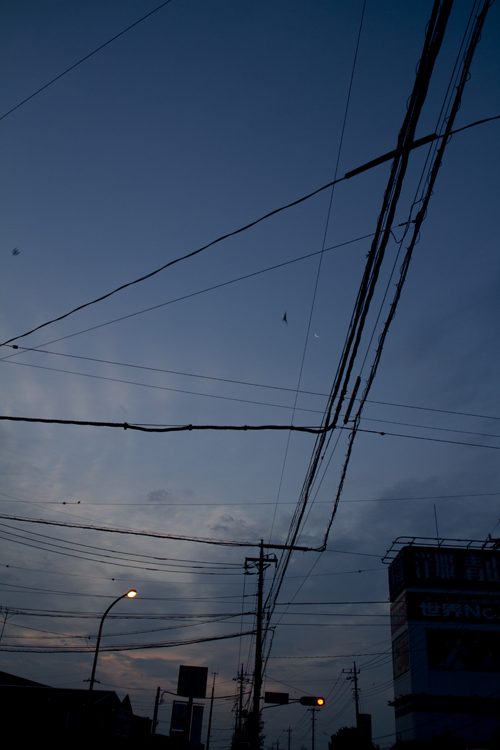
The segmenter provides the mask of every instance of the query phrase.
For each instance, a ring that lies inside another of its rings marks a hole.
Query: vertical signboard
[[[173,701],[172,710],[170,732],[171,734],[177,732],[185,732],[188,712],[188,706],[187,702],[177,701]]]
[[[199,750],[201,743],[202,726],[204,706],[202,705],[194,705],[193,707],[189,745],[190,750]]]
[[[179,668],[177,695],[192,698],[205,698],[207,681],[208,667],[198,667],[182,665]]]

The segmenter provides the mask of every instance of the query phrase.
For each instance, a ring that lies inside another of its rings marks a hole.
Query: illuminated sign
[[[500,728],[500,550],[494,548],[429,546],[409,545],[401,549],[389,566],[390,607],[392,639],[396,732],[403,740],[427,740],[451,729],[454,737],[467,741],[490,743]]]
[[[500,581],[500,550],[489,550],[417,547],[418,546],[408,546],[402,549],[389,568],[389,583],[391,602],[406,588],[425,588],[493,591],[498,592]]]

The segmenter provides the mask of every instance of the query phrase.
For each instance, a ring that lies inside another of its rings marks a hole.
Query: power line
[[[288,431],[301,432],[318,435],[323,435],[336,429],[343,429],[333,425],[326,425],[322,427],[306,427],[302,426],[269,424],[265,425],[193,425],[193,424],[163,427],[157,426],[153,427],[124,422],[106,422],[19,417],[1,415],[0,420],[9,421],[80,426],[104,427],[152,433],[169,433],[191,431],[206,431],[210,430],[219,431]],[[482,448],[487,448],[500,450],[500,446],[496,446],[426,437],[422,436],[410,435],[357,428],[359,432],[400,437],[425,441],[436,442]]]
[[[193,622],[176,625],[171,625],[158,628],[151,628],[140,630],[132,631],[106,632],[104,637],[107,639],[117,637],[155,633],[195,627],[202,625],[223,623],[224,624],[234,624],[226,621],[239,616],[239,614],[229,614],[219,615],[206,615],[204,620],[204,616],[186,616],[183,618],[169,618],[172,619],[192,619]],[[65,636],[82,640],[86,640],[95,636],[86,636],[49,631],[34,627],[24,624],[22,625],[11,623],[11,627],[37,632],[49,634],[48,640],[54,640],[54,636]],[[7,636],[7,638],[18,640],[24,639],[34,640],[35,636],[23,635],[18,636]],[[249,612],[245,614],[253,614],[253,612]]]
[[[72,542],[72,549],[76,546],[85,548],[84,553],[87,550],[96,551],[102,553],[111,553],[115,555],[126,555],[127,557],[117,559],[124,559],[138,561],[142,562],[151,560],[160,565],[175,568],[187,568],[191,571],[192,569],[231,570],[239,569],[242,570],[243,566],[239,563],[217,562],[182,559],[135,553],[90,545],[79,542],[78,543]],[[33,536],[40,537],[51,541],[42,543],[51,544],[54,542],[67,542],[67,540],[36,532],[30,531],[29,533]],[[0,526],[17,531],[21,530],[8,524],[0,523]]]
[[[167,369],[88,357],[41,349],[37,347],[32,348],[11,346],[11,348],[19,349],[19,354],[26,352],[42,353],[56,356],[82,360],[161,373],[212,381],[294,393],[297,389],[273,385],[211,376]],[[475,418],[500,420],[500,416],[480,414],[413,405],[366,399],[366,403],[376,404],[401,408],[413,409]],[[328,398],[329,394],[301,389],[298,391],[302,395],[310,395]],[[373,233],[351,241],[355,242],[373,236]],[[185,393],[199,395],[205,394],[188,391],[179,391]],[[9,357],[5,357],[0,361],[6,361]],[[128,383],[130,381],[117,381]],[[317,251],[314,255],[322,251]],[[251,402],[259,404],[261,402]],[[340,247],[336,244],[335,248]],[[291,263],[296,261],[288,261]]]
[[[413,435],[407,435],[398,433],[382,432],[360,428],[357,428],[357,431],[366,433],[377,434],[383,436],[389,436],[402,437],[411,439],[427,441],[444,443],[456,445],[462,445],[472,447],[488,448],[493,449],[500,450],[500,446],[495,446],[473,443],[462,441],[456,441]]]
[[[313,655],[301,656],[293,655],[269,656],[268,659],[285,659],[289,660],[302,659],[300,660],[333,659],[348,658],[368,656],[378,656],[385,655],[387,652],[369,652],[367,653],[341,654]]]
[[[100,652],[119,652],[126,651],[143,650],[159,648],[170,648],[201,643],[238,638],[248,635],[253,635],[256,631],[249,631],[220,636],[216,636],[172,642],[162,642],[137,645],[128,645],[111,647],[107,646],[101,646]],[[72,648],[66,648],[40,647],[36,649],[27,648],[0,647],[0,651],[11,653],[51,653],[55,654],[74,653],[89,653],[89,648],[84,649],[76,647]]]
[[[332,514],[325,533],[324,542],[326,544],[342,491],[357,431],[361,431],[359,425],[364,404],[375,378],[388,332],[396,313],[414,249],[419,239],[421,227],[425,219],[435,183],[442,163],[446,147],[451,138],[454,120],[459,109],[466,82],[469,76],[469,70],[476,47],[480,39],[481,31],[488,8],[488,0],[485,1],[482,11],[477,17],[465,52],[462,57],[459,71],[453,87],[454,95],[445,118],[445,130],[442,141],[434,154],[429,167],[425,188],[419,201],[419,208],[416,218],[413,222],[413,233],[400,270],[400,275],[387,317],[380,335],[375,355],[349,437],[347,452],[339,481]],[[429,49],[435,48],[431,55],[435,59],[430,62],[423,57],[419,66],[418,79],[422,62],[427,72],[429,65],[431,71],[442,40],[451,8],[451,2],[443,3],[440,8],[435,4],[433,12],[437,13],[437,24]],[[444,16],[440,32],[438,31],[440,15]],[[426,71],[427,80],[425,91],[426,92],[430,77]],[[441,439],[431,439],[436,442],[449,442]],[[410,208],[409,228],[411,213],[417,201]],[[452,76],[454,80],[455,70]]]
[[[123,35],[146,19],[171,2],[171,0],[166,0],[166,1],[120,32],[103,44],[71,66],[19,103],[1,116],[0,115],[0,120],[4,119],[13,112],[29,101],[57,81],[101,50]]]
[[[484,415],[473,413],[455,411],[435,408],[411,405],[401,404],[382,401],[366,399],[366,403],[385,405],[403,408],[415,409],[440,413],[462,416],[474,417],[475,418],[500,420],[500,416]]]
[[[220,395],[196,392],[165,386],[136,382],[112,377],[72,371],[64,370],[60,368],[55,368],[22,362],[16,362],[4,359],[2,360],[5,364],[9,364],[60,373],[73,375],[103,381],[119,383],[157,390],[163,390],[175,393],[198,396],[205,398],[209,398],[261,406],[265,406],[290,410],[295,408],[293,406],[283,405],[240,398]],[[296,410],[311,413],[323,413],[316,410],[297,407]]]
[[[331,428],[306,427],[287,425],[182,425],[163,427],[152,427],[136,424],[124,422],[120,423],[114,422],[103,422],[79,420],[73,420],[51,419],[5,416],[0,416],[0,420],[49,424],[61,424],[81,426],[106,427],[145,432],[162,433],[207,430],[232,431],[262,431],[266,430],[307,432],[306,433],[318,434]]]
[[[323,251],[317,251],[253,272],[192,292],[162,303],[127,314],[103,323],[97,324],[88,328],[63,336],[40,345],[44,346],[62,341],[125,320],[198,296],[265,273],[311,258],[321,253]],[[325,252],[343,247],[373,236],[373,233],[325,248]],[[20,347],[16,345],[10,345],[10,348],[26,351],[44,351],[37,347]],[[1,361],[17,356],[23,352],[3,357]],[[53,352],[44,352],[55,354],[59,356],[74,356]],[[93,361],[107,361],[90,358],[79,357]],[[144,369],[137,365],[125,365],[131,367]],[[147,370],[156,368],[143,368]],[[168,372],[168,370],[158,370]],[[210,378],[216,380],[220,378]]]
[[[268,407],[313,413],[324,413],[319,410],[298,407],[295,402],[292,406],[279,404],[213,394],[189,391],[169,387],[143,383],[104,376],[65,370],[58,368],[52,368],[28,363],[7,361],[7,364],[11,364],[45,370],[95,379],[114,382],[159,390],[166,390],[172,392],[198,396],[205,398],[210,398]],[[363,421],[375,422],[405,426],[429,430],[440,431],[496,438],[500,438],[500,435],[476,432],[468,430],[461,430],[454,428],[445,428],[428,425],[423,425],[376,418],[362,417]],[[392,434],[390,433],[383,433],[375,431],[379,434]]]
[[[418,122],[423,108],[434,66],[442,42],[452,3],[448,0],[441,5],[435,3],[426,30],[424,45],[411,95],[408,101],[407,110],[398,136],[396,149],[391,153],[392,165],[376,226],[376,230],[366,262],[343,348],[332,385],[331,392],[322,422],[324,429],[318,434],[287,537],[287,543],[294,545],[304,522],[304,515],[324,456],[339,418],[341,408],[344,401],[365,325],[390,237],[398,201],[400,197]],[[270,615],[279,594],[292,552],[288,550],[282,553],[266,602]],[[338,506],[339,497],[337,496],[324,538],[323,549],[326,545],[329,531]]]
[[[334,182],[337,178],[345,131],[357,60],[366,5],[366,0],[364,0],[359,25],[346,101],[343,120],[337,152],[334,173]],[[305,336],[293,407],[292,421],[293,421],[299,396],[299,391],[302,379],[314,311],[324,255],[321,251],[318,264]],[[271,522],[269,537],[271,541],[285,473],[292,434],[289,432],[287,438],[276,497],[274,512]],[[330,223],[335,187],[332,186],[327,212],[322,243],[322,252],[325,248],[327,235]]]
[[[273,408],[322,414],[321,410],[299,407],[295,403],[291,406],[282,404],[263,402],[253,400],[207,393],[190,391],[171,387],[125,380],[111,377],[79,372],[64,370],[60,368],[54,368],[22,362],[13,362],[9,360],[7,364],[33,368],[94,379],[131,385],[140,387],[198,396],[204,398],[217,399]],[[367,421],[413,427],[430,430],[442,431],[487,437],[498,438],[500,435],[463,430],[455,428],[447,428],[403,422],[378,418],[363,417],[363,421]],[[296,391],[297,395],[302,392]],[[282,389],[287,391],[293,389]]]
[[[193,537],[185,535],[163,534],[158,532],[133,530],[82,524],[73,524],[65,522],[47,520],[43,519],[32,519],[25,517],[12,516],[0,514],[0,518],[13,521],[69,528],[81,529],[134,536],[148,537],[162,539],[169,539],[179,541],[187,541],[218,546],[233,547],[249,547],[253,548],[262,546],[266,549],[283,549],[285,545],[260,543],[261,542],[253,542],[222,540],[217,540],[199,537]],[[303,546],[295,548],[299,551],[316,551],[311,548]]]
[[[188,597],[141,597],[141,600],[176,603],[176,604],[188,602],[212,602],[228,604],[238,603],[241,599],[241,594],[226,595],[207,597],[202,596]],[[23,607],[23,613],[29,616],[38,617],[46,617],[92,618],[102,618],[102,611],[96,612],[69,610],[63,610],[47,609]],[[148,613],[136,614],[110,614],[107,619],[168,619],[169,615]],[[109,599],[113,595],[94,595],[98,598],[104,597]],[[238,600],[236,602],[226,600]]]
[[[403,153],[399,144],[397,149],[381,156],[347,173],[342,177],[332,181],[298,199],[271,211],[251,222],[237,229],[220,236],[201,247],[175,259],[165,264],[157,269],[134,280],[126,283],[97,298],[74,308],[68,312],[44,323],[22,334],[13,337],[2,343],[1,346],[9,344],[16,340],[23,338],[47,326],[60,321],[81,310],[98,303],[127,288],[151,278],[169,267],[193,257],[224,240],[244,232],[265,220],[281,212],[298,205],[306,201],[333,186],[393,158],[401,157]],[[432,134],[416,141],[410,140],[404,144],[404,152],[407,158],[411,150],[418,148],[445,136]],[[482,120],[481,123],[488,121]],[[453,131],[447,134],[451,135]]]
[[[152,507],[161,507],[166,508],[180,506],[186,508],[192,507],[247,506],[248,502],[235,502],[227,503],[218,501],[214,502],[166,502],[162,503],[142,502],[127,503],[72,501],[34,501],[21,499],[0,491],[0,495],[15,501],[33,505],[39,505],[43,506],[58,505],[68,506],[73,505],[106,507],[110,506],[127,507],[141,507],[145,509]],[[479,493],[475,492],[458,494],[389,497],[358,499],[349,500],[348,503],[384,502],[397,502],[421,500],[430,500],[499,496],[500,492]],[[274,501],[258,501],[252,502],[252,506],[261,506],[274,505]],[[325,552],[338,552],[348,554],[355,554],[363,555],[367,553],[360,553],[326,549]],[[330,500],[315,501],[315,505],[324,504],[331,504]],[[294,505],[296,501],[284,501],[279,505]],[[174,560],[177,558],[162,558],[166,560]]]

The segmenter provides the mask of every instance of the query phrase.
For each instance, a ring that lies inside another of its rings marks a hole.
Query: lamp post
[[[100,643],[103,625],[105,619],[107,615],[110,610],[117,602],[126,597],[133,598],[137,595],[137,591],[131,590],[125,594],[119,597],[113,601],[104,613],[101,619],[97,640],[93,664],[92,672],[90,680],[89,690],[92,691],[95,680],[95,675]]]

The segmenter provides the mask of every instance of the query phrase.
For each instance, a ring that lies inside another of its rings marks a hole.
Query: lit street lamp
[[[137,595],[137,591],[131,590],[114,600],[104,613],[101,619],[97,640],[93,664],[92,672],[90,680],[89,690],[92,690],[95,680],[95,675],[100,643],[103,625],[105,619],[107,615],[110,610],[117,602],[126,597],[133,598]]]

